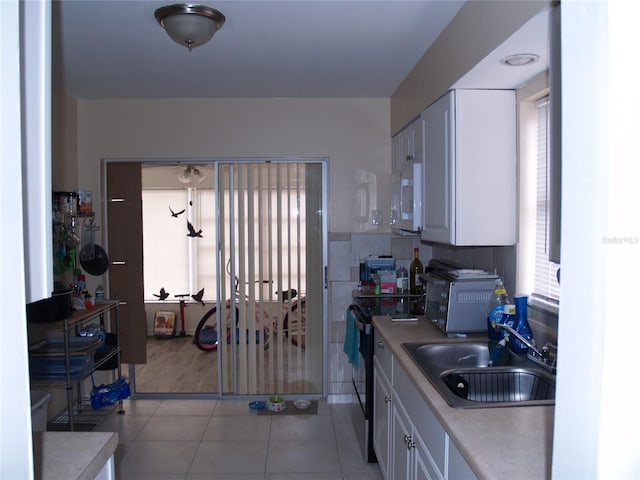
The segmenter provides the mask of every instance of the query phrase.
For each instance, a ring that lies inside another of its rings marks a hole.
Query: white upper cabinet
[[[421,115],[424,127],[424,148],[422,220],[421,240],[459,246],[502,246],[516,244],[516,127],[515,92],[511,90],[452,90],[428,107]]]
[[[419,117],[392,138],[392,166],[391,189],[391,227],[395,232],[405,234],[410,233],[417,234],[421,228],[422,218],[421,208],[422,198],[421,184],[422,180],[422,167],[424,160],[424,145],[423,136],[424,132],[423,119]]]

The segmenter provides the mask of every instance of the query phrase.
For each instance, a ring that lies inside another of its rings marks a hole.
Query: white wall
[[[78,188],[99,192],[100,160],[104,158],[227,158],[260,157],[329,157],[329,231],[336,232],[368,231],[372,228],[369,221],[358,222],[355,186],[365,178],[374,183],[368,209],[383,208],[388,214],[390,173],[389,99],[228,99],[124,100],[78,101]],[[94,202],[94,210],[101,208]]]
[[[0,4],[0,16],[4,24],[0,32],[0,63],[2,70],[0,81],[0,198],[3,208],[0,244],[0,344],[0,479],[33,479],[33,460],[27,343],[26,302],[48,297],[52,284],[51,263],[45,259],[50,241],[50,208],[45,208],[51,188],[44,184],[48,179],[48,99],[45,86],[50,65],[47,52],[48,38],[50,31],[50,4],[44,1],[22,3],[15,0],[2,0]],[[27,201],[25,195],[33,190],[37,193]],[[35,277],[31,280],[24,274],[27,269]]]
[[[563,108],[562,263],[558,374],[554,438],[553,479],[640,479],[640,415],[636,404],[640,389],[633,371],[638,364],[637,341],[640,331],[634,306],[638,293],[637,271],[640,266],[640,219],[636,213],[640,202],[637,138],[640,127],[636,66],[630,61],[640,40],[637,24],[640,6],[636,1],[569,1],[561,3]]]

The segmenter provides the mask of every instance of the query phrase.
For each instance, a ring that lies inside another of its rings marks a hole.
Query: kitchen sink
[[[487,342],[477,343],[472,343],[421,344],[411,343],[403,344],[403,348],[409,352],[415,362],[423,369],[440,368],[485,367],[488,365],[490,357]]]
[[[458,408],[481,408],[515,406],[555,405],[555,375],[539,367],[525,357],[510,353],[508,365],[495,367],[488,367],[490,355],[488,342],[456,342],[435,344],[406,343],[401,345],[422,372],[444,398],[451,407]]]

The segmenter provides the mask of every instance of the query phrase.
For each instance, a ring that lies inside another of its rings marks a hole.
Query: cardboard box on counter
[[[396,285],[396,274],[395,270],[380,270],[377,272],[380,282],[380,293],[392,294],[395,293]]]

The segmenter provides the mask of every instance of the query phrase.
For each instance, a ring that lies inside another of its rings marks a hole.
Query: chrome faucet
[[[555,347],[549,343],[545,344],[541,349],[538,349],[533,340],[528,340],[513,328],[507,324],[501,323],[497,323],[496,326],[502,328],[515,337],[528,347],[527,357],[544,368],[555,373],[556,369],[556,359],[557,355]]]

